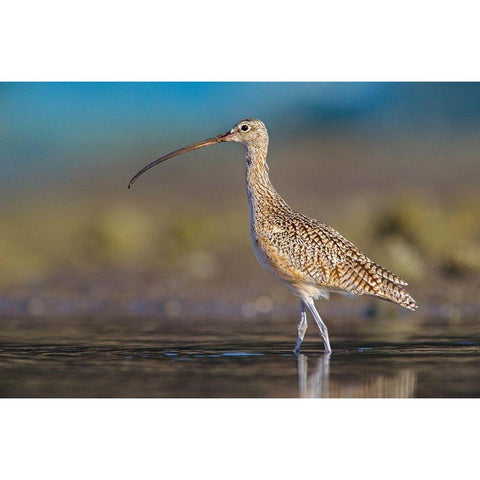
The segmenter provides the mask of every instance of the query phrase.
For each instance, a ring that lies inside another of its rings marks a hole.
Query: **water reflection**
[[[411,398],[415,397],[416,374],[414,370],[408,368],[389,375],[381,374],[370,374],[365,377],[351,378],[330,381],[330,370],[331,354],[319,356],[316,360],[312,356],[310,371],[308,366],[309,360],[308,355],[298,354],[296,360],[298,387],[298,397],[303,398],[357,398],[361,397],[368,398]]]
[[[97,319],[73,321],[69,319],[63,323],[59,321],[9,322],[4,320],[0,329],[0,397],[109,397],[200,398],[211,397],[257,398],[300,397],[304,398],[407,397],[480,397],[480,333],[478,320],[447,327],[434,323],[418,329],[417,334],[406,337],[402,331],[395,340],[394,334],[382,335],[379,322],[365,324],[356,339],[350,328],[343,338],[337,333],[334,353],[328,356],[320,353],[318,340],[305,341],[303,354],[292,355],[291,325],[257,323],[242,326],[231,324],[174,325],[169,329],[157,322],[140,324],[129,321]],[[236,339],[234,344],[224,339]]]
[[[318,358],[315,366],[309,377],[308,372],[308,357],[303,354],[298,354],[296,359],[298,384],[298,396],[301,398],[316,398],[329,397],[329,380],[330,360],[331,354],[324,354]]]

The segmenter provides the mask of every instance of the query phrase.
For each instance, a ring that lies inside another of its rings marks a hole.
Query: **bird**
[[[169,159],[191,151],[224,142],[236,142],[244,145],[246,170],[245,179],[249,207],[250,237],[257,260],[270,273],[282,281],[289,290],[300,299],[300,319],[297,329],[297,336],[293,352],[298,355],[307,329],[307,308],[312,315],[318,327],[323,342],[325,355],[332,353],[327,327],[313,303],[320,298],[328,300],[331,292],[352,296],[369,295],[392,302],[413,311],[417,309],[417,303],[405,289],[407,283],[398,276],[368,258],[351,242],[330,226],[318,220],[311,218],[292,209],[280,195],[271,183],[267,161],[269,137],[265,124],[259,119],[245,118],[224,133],[176,150],[148,164],[133,176],[128,185],[129,189],[141,175],[153,167]]]

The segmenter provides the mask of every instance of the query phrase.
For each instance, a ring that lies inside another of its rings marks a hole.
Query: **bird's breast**
[[[289,282],[303,279],[303,273],[294,268],[290,257],[279,249],[271,239],[276,234],[281,233],[281,229],[277,226],[271,225],[266,228],[259,228],[259,224],[251,223],[250,230],[250,235],[255,255],[260,264],[268,271],[281,279]]]
[[[311,279],[305,272],[298,269],[293,265],[291,260],[288,255],[283,254],[266,240],[260,236],[256,236],[255,231],[251,229],[251,238],[254,251],[257,259],[262,266],[270,273],[281,280],[292,293],[301,298],[312,298],[316,299],[320,297],[327,299],[329,298],[329,290]]]

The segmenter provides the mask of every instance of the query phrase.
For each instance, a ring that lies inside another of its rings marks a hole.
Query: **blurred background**
[[[0,196],[0,316],[41,316],[104,315],[181,317],[258,318],[264,315],[288,315],[297,310],[297,301],[256,263],[250,244],[242,146],[226,143],[179,157],[153,169],[127,191],[129,178],[145,164],[179,147],[226,131],[245,116],[261,118],[270,132],[269,166],[273,185],[293,208],[331,225],[356,244],[369,257],[405,278],[424,313],[459,315],[478,310],[480,289],[480,83],[1,83],[0,88]],[[399,312],[397,307],[363,298],[355,302],[335,297],[328,307],[356,313],[359,309],[384,308]]]

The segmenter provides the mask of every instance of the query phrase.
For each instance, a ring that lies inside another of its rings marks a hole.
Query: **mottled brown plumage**
[[[301,291],[302,286],[298,284],[303,282],[334,290],[342,290],[355,295],[375,295],[399,304],[412,310],[416,309],[415,301],[402,287],[408,285],[402,279],[370,260],[353,244],[332,228],[317,220],[311,219],[289,208],[279,208],[270,217],[259,222],[254,228],[254,240],[266,251],[270,253],[272,268],[283,281],[296,283]]]
[[[298,354],[307,326],[305,306],[311,311],[320,330],[327,354],[331,352],[327,329],[316,309],[313,301],[321,297],[328,299],[331,291],[352,295],[373,295],[415,311],[417,306],[414,300],[403,287],[408,284],[393,273],[373,262],[352,243],[330,226],[295,211],[282,199],[273,186],[269,178],[266,160],[268,148],[268,135],[265,125],[258,119],[244,119],[224,134],[175,151],[146,166],[131,181],[129,186],[143,173],[153,166],[174,156],[199,148],[221,142],[235,141],[244,144],[246,160],[246,184],[250,215],[250,232],[252,243],[257,259],[268,271],[279,278],[301,301],[301,319],[294,351]]]

